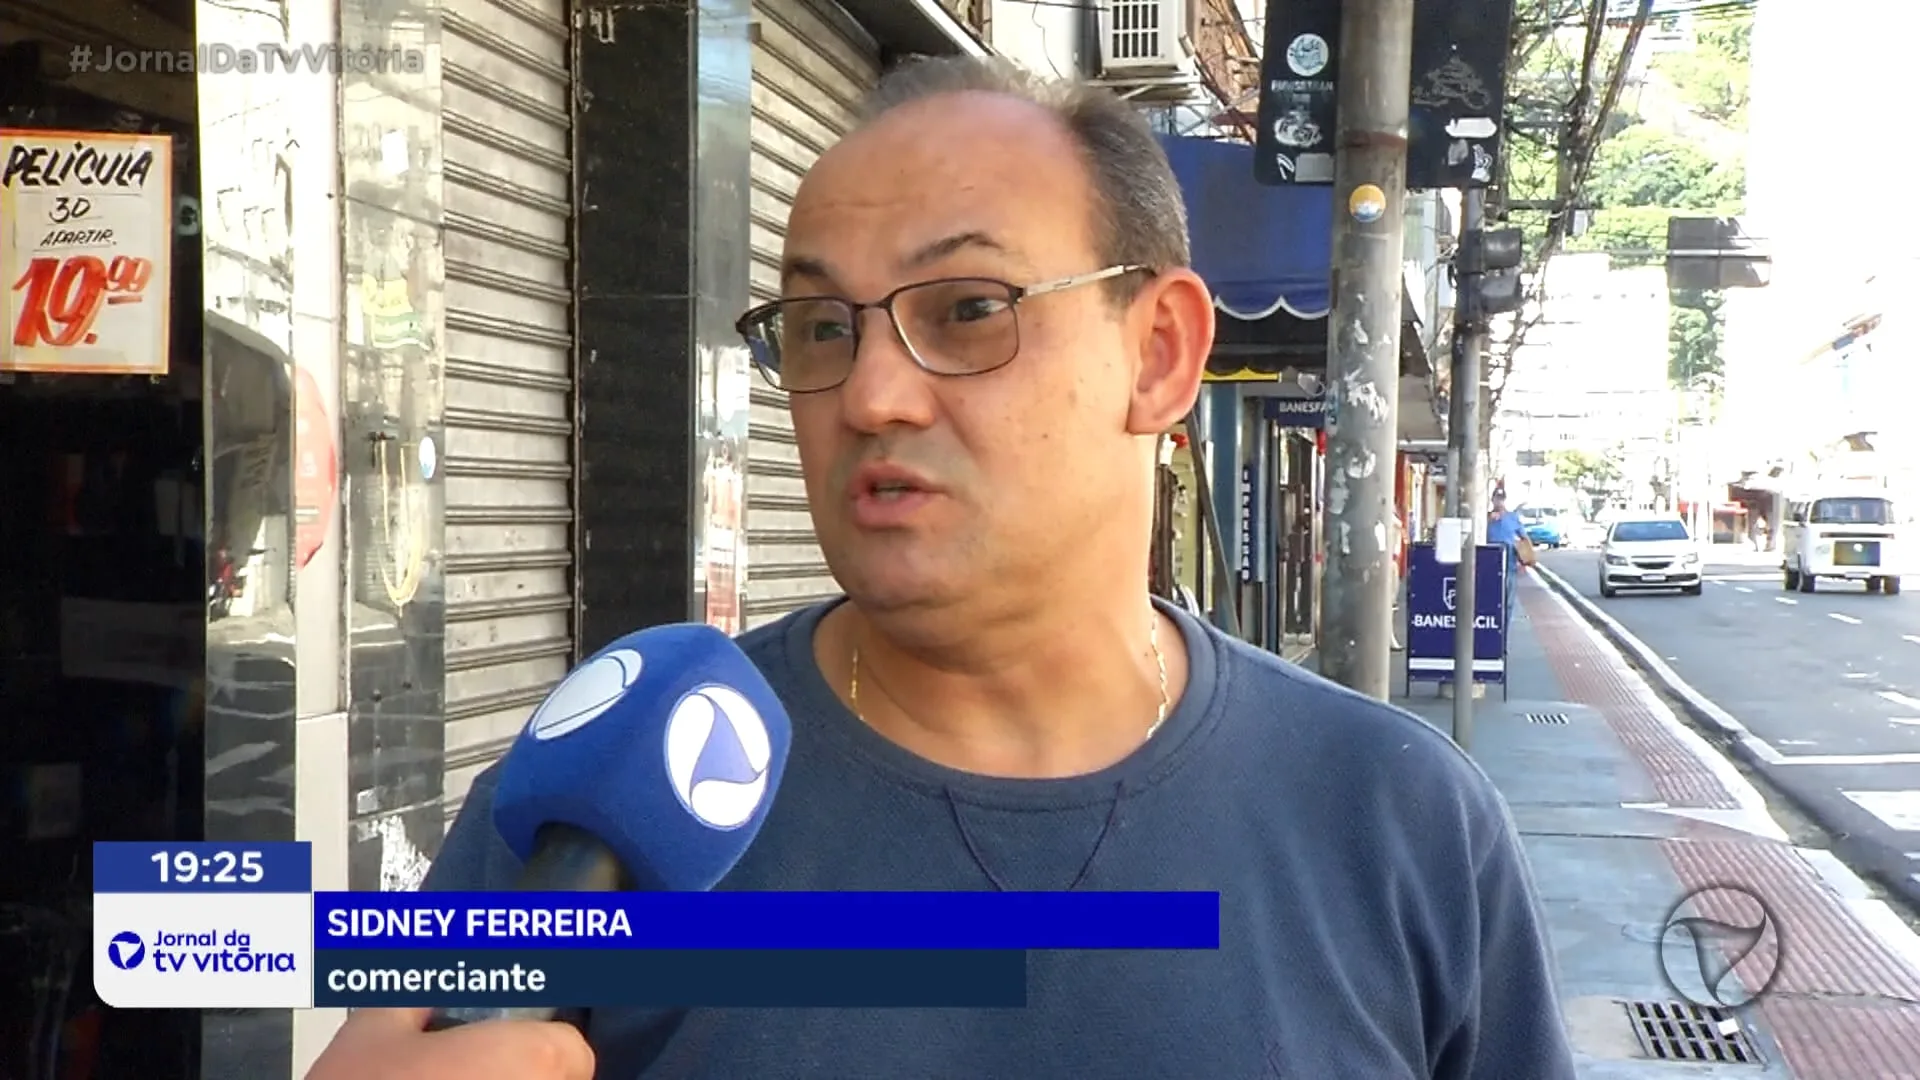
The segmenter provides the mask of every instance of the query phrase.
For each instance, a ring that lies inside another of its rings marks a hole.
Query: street
[[[1768,748],[1754,764],[1835,838],[1835,851],[1859,871],[1879,878],[1920,904],[1920,604],[1910,592],[1897,596],[1868,595],[1859,584],[1823,581],[1814,596],[1785,592],[1776,554],[1721,550],[1708,553],[1704,596],[1652,593],[1600,599],[1597,554],[1588,550],[1546,552],[1541,562],[1642,642],[1692,688],[1740,721]]]

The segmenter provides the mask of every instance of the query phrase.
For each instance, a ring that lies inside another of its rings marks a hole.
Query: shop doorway
[[[11,1080],[186,1080],[199,1075],[199,1014],[105,1009],[92,994],[91,844],[98,840],[196,839],[203,834],[202,698],[209,569],[205,543],[200,242],[196,225],[195,84],[192,73],[95,71],[77,61],[79,46],[153,56],[194,46],[193,3],[92,0],[83,4],[0,7],[0,128],[11,132],[150,133],[171,135],[173,224],[156,229],[149,242],[171,250],[171,271],[138,301],[164,307],[170,317],[145,351],[166,356],[165,374],[0,373],[0,717],[0,1034],[0,1076]],[[20,215],[0,227],[18,254],[28,222]]]
[[[1284,451],[1280,472],[1280,542],[1282,597],[1280,616],[1284,642],[1296,644],[1311,643],[1317,628],[1315,560],[1319,537],[1316,504],[1313,431],[1288,428],[1281,441]]]

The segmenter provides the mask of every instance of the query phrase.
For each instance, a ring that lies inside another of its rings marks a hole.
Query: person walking
[[[1513,610],[1517,580],[1521,563],[1519,546],[1530,543],[1526,538],[1524,523],[1517,514],[1507,510],[1505,495],[1496,493],[1492,498],[1487,530],[1488,542],[1504,547],[1504,605],[1502,610],[1503,624],[1507,623]]]
[[[1221,632],[1147,590],[1156,441],[1193,408],[1215,331],[1212,294],[1192,268],[1181,190],[1147,122],[1108,91],[1034,76],[1000,60],[911,61],[885,76],[860,125],[819,159],[800,185],[785,233],[781,299],[747,311],[736,324],[762,373],[786,392],[815,535],[843,593],[738,638],[788,707],[794,731],[785,777],[758,838],[720,887],[735,890],[1218,890],[1221,906],[1218,950],[1034,952],[1021,1009],[600,1009],[583,1026],[502,1021],[425,1034],[423,1011],[357,1011],[308,1080],[632,1080],[636,1078],[1253,1076],[1571,1080],[1575,1073],[1528,864],[1506,805],[1482,771],[1442,733],[1406,712],[1331,683]],[[425,882],[428,890],[508,890],[519,866],[489,822],[498,767],[479,774]]]

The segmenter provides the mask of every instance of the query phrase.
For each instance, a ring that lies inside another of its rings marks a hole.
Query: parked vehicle
[[[1879,491],[1829,490],[1790,500],[1781,529],[1782,567],[1785,589],[1812,594],[1820,577],[1863,582],[1867,591],[1891,595],[1900,593],[1904,546],[1898,539],[1899,526],[1892,501]]]
[[[1532,506],[1524,506],[1515,510],[1523,524],[1523,530],[1528,539],[1538,547],[1554,549],[1566,546],[1567,538],[1563,525],[1564,515],[1555,509]]]
[[[1623,591],[1637,591],[1677,589],[1689,596],[1703,595],[1702,562],[1698,544],[1684,520],[1675,515],[1649,513],[1620,515],[1610,524],[1600,549],[1599,592],[1608,599]]]

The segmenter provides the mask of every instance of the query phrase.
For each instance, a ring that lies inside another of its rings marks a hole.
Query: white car
[[[1611,522],[1600,547],[1599,592],[1608,599],[1623,591],[1680,589],[1685,595],[1698,596],[1703,593],[1702,566],[1699,547],[1684,521],[1675,515],[1622,515]]]

